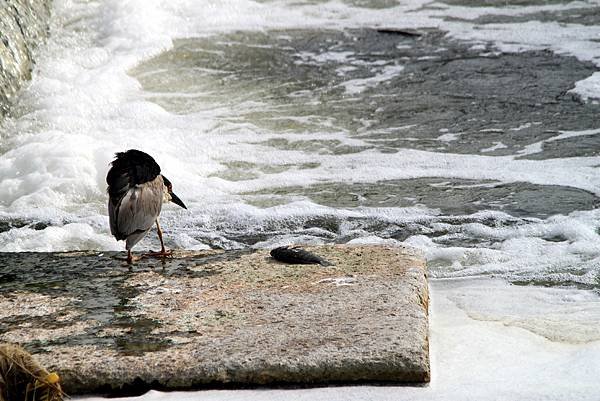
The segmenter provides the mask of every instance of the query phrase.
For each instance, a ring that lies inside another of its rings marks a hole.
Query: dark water
[[[162,217],[169,247],[240,249],[298,243],[401,243],[422,248],[436,277],[496,275],[527,282],[533,280],[596,286],[600,253],[598,182],[600,143],[597,101],[583,99],[571,89],[597,71],[593,61],[598,11],[587,3],[504,1],[431,3],[400,12],[396,3],[353,0],[336,5],[316,0],[281,7],[268,1],[258,5],[286,16],[279,23],[249,30],[234,9],[214,9],[211,14],[223,12],[232,26],[209,25],[184,40],[176,25],[129,36],[129,25],[109,24],[93,11],[75,12],[65,25],[56,60],[48,61],[17,108],[23,115],[7,122],[11,143],[0,143],[6,154],[0,161],[10,190],[0,198],[0,234],[13,244],[3,250],[120,249],[108,232],[104,175],[113,152],[124,147],[143,147],[155,156],[190,209],[186,211],[165,208]],[[302,13],[309,19],[320,6],[332,23],[297,21]],[[157,238],[151,233],[138,247],[157,248]],[[194,33],[193,15],[179,21]],[[100,10],[121,15],[118,6],[104,5]],[[156,54],[159,46],[169,47],[167,38],[174,38],[172,49]],[[127,64],[129,76],[110,74]],[[125,60],[140,60],[149,52],[157,55],[138,64]],[[73,152],[63,149],[62,143],[74,143]],[[155,32],[157,43],[144,37]],[[500,50],[508,48],[520,49],[518,54]],[[405,20],[391,20],[395,12]],[[166,16],[179,10],[161,10]]]
[[[320,158],[350,155],[368,151],[391,155],[405,149],[444,153],[480,156],[511,156],[515,160],[543,160],[600,155],[600,135],[584,135],[554,140],[562,132],[596,129],[598,107],[569,92],[576,82],[592,74],[596,67],[569,57],[561,57],[547,50],[508,54],[495,51],[492,45],[476,46],[448,38],[438,30],[354,30],[288,30],[234,34],[177,41],[173,49],[131,70],[147,92],[147,98],[169,111],[183,115],[211,112],[224,124],[247,125],[256,134],[255,145],[271,148],[273,153],[295,151],[313,156],[311,162],[276,164],[241,161],[223,161],[225,167],[213,177],[241,184],[273,174],[309,171],[321,167]],[[262,208],[287,205],[302,199],[332,210],[248,223],[227,217],[217,221],[209,233],[195,235],[215,247],[265,246],[281,237],[342,243],[368,236],[400,241],[424,235],[433,242],[416,245],[468,249],[487,248],[495,252],[511,237],[530,237],[545,243],[567,245],[575,239],[561,230],[545,228],[549,217],[596,209],[600,201],[594,193],[574,187],[518,181],[510,183],[492,179],[459,179],[442,176],[362,182],[353,180],[350,171],[345,181],[305,185],[279,185],[255,191],[240,191],[245,203]],[[434,274],[447,275],[450,264],[464,266],[487,262],[481,255],[469,261],[442,253],[429,256]],[[391,218],[385,213],[367,213],[352,217],[334,211],[404,210],[419,208],[431,211],[404,219]],[[511,234],[487,237],[464,229],[474,224],[498,231],[509,230]],[[341,132],[348,138],[361,140],[356,145],[335,139],[322,139],[324,134]],[[508,263],[496,261],[501,270],[520,270],[513,254]],[[533,255],[545,246],[539,243],[531,245]],[[586,255],[575,264],[584,264],[594,256]]]

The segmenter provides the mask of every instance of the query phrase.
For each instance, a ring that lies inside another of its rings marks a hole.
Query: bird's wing
[[[163,198],[163,188],[153,183],[139,185],[129,189],[118,205],[115,209],[115,228],[118,233],[123,239],[132,234],[148,231],[152,226],[160,214]],[[162,186],[162,180],[159,184]]]
[[[120,174],[114,174],[108,187],[109,195],[108,210],[111,234],[116,237],[117,240],[122,240],[126,238],[127,234],[119,230],[118,225],[118,217],[121,203],[130,190],[134,190],[136,186],[130,187],[129,178],[125,171]]]
[[[154,212],[157,203],[149,202],[153,205],[149,206],[146,199],[144,205],[137,205],[138,198],[147,195],[135,189],[150,185],[160,176],[160,168],[153,158],[145,153],[134,149],[128,151],[116,154],[116,158],[112,163],[106,178],[108,186],[107,190],[109,195],[108,212],[111,232],[118,240],[122,240],[136,230],[149,229],[152,223],[148,223],[143,219],[144,214],[137,215],[138,208],[142,212],[142,206],[149,210],[151,216]],[[162,180],[158,186],[162,192]],[[157,216],[160,211],[159,203]]]

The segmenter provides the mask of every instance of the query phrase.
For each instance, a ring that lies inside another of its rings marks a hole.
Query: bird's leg
[[[166,252],[166,250],[164,244],[162,233],[162,231],[160,227],[158,219],[156,220],[157,232],[161,245],[161,249],[160,253],[165,254]]]
[[[133,262],[138,261],[142,258],[141,257],[133,255],[131,250],[127,250],[127,257],[123,258],[125,257],[116,256],[115,259],[119,260],[126,261],[127,265],[131,265]]]
[[[162,235],[162,231],[160,227],[158,219],[156,220],[157,232],[161,245],[161,251],[157,252],[152,252],[145,254],[145,256],[160,257],[172,256],[172,252],[171,250],[167,251],[164,245],[163,237]]]

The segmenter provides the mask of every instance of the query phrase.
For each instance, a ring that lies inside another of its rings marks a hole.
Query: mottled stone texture
[[[150,389],[185,389],[220,386],[295,385],[317,385],[355,382],[416,383],[429,381],[428,332],[428,293],[425,266],[422,256],[407,248],[332,245],[306,248],[336,265],[289,265],[272,260],[267,251],[221,252],[180,252],[168,260],[145,259],[129,268],[112,253],[0,253],[0,341],[22,343],[44,366],[61,374],[64,387],[69,394],[96,392],[121,393]]]
[[[30,79],[33,62],[33,51],[39,42],[47,36],[50,14],[51,0],[1,0],[0,5],[0,118],[7,112],[14,95],[25,81]]]

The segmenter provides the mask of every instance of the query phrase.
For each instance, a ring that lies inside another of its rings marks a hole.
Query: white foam
[[[258,143],[281,135],[264,132],[249,124],[231,122],[221,118],[237,111],[223,105],[211,106],[194,114],[175,115],[146,100],[148,95],[126,71],[136,64],[171,47],[173,39],[228,31],[323,27],[334,28],[357,27],[438,28],[447,30],[452,37],[483,43],[492,42],[500,48],[546,48],[595,62],[600,54],[597,41],[599,27],[537,22],[480,25],[475,29],[473,19],[485,14],[524,15],[536,12],[588,7],[587,3],[525,7],[467,7],[432,5],[425,1],[407,1],[385,9],[355,7],[336,1],[316,4],[279,1],[264,4],[248,0],[206,1],[200,5],[195,1],[110,1],[95,3],[59,0],[54,2],[56,20],[49,43],[42,48],[32,83],[23,93],[22,103],[29,113],[5,123],[0,160],[0,219],[44,221],[69,232],[72,224],[88,224],[98,237],[91,242],[82,233],[82,243],[75,243],[77,235],[43,235],[35,230],[15,229],[3,234],[2,250],[76,249],[87,246],[98,249],[115,249],[121,245],[110,241],[106,215],[105,174],[114,152],[135,147],[153,154],[191,211],[164,209],[164,220],[179,228],[214,220],[212,213],[230,216],[222,211],[230,207],[236,213],[243,209],[240,198],[244,193],[293,185],[304,186],[328,182],[367,182],[432,176],[571,186],[600,194],[600,179],[596,170],[600,157],[541,160],[517,160],[513,156],[491,157],[404,150],[386,155],[373,150],[341,155],[310,153],[300,150],[276,150]],[[401,65],[372,65],[374,76],[343,83],[353,94],[384,83],[403,71]],[[282,167],[276,170],[252,171],[252,180],[230,181],[216,177],[232,161]],[[340,145],[360,147],[368,143],[334,129],[319,139],[338,141]],[[326,52],[306,56],[314,62],[341,61],[360,62],[347,52]],[[251,222],[261,221],[263,209],[251,208],[241,214]],[[284,215],[319,210],[312,205],[307,209],[289,204]],[[200,246],[189,232],[177,242],[190,247]],[[285,137],[290,141],[310,141],[311,134]],[[260,110],[260,101],[239,106],[251,110]],[[459,14],[463,22],[444,18]],[[312,165],[316,167],[299,170],[297,165]],[[410,126],[381,131],[392,133]],[[40,240],[25,241],[28,234]],[[446,134],[440,140],[455,139]]]
[[[354,54],[354,52],[347,51],[335,52],[330,51],[317,54],[312,52],[300,52],[296,55],[305,63],[312,62],[316,64],[320,64],[328,62],[333,62],[340,63],[348,61]]]
[[[570,138],[584,136],[591,136],[595,135],[600,134],[600,129],[596,129],[594,130],[572,131],[561,131],[560,135],[555,136],[550,138],[545,141],[549,142]]]
[[[358,153],[343,155],[316,155],[284,150],[285,160],[300,163],[320,162],[319,167],[303,171],[301,175],[291,174],[287,172],[265,175],[258,179],[232,184],[230,189],[237,188],[242,191],[253,191],[281,186],[296,185],[304,186],[326,181],[349,182],[371,182],[422,177],[442,177],[487,180],[496,180],[502,182],[527,182],[543,185],[559,185],[578,188],[600,194],[600,178],[596,173],[596,165],[600,164],[600,157],[576,157],[567,159],[531,160],[516,159],[512,156],[497,157],[441,153],[406,149],[401,149],[397,153],[383,154],[374,150],[369,150]],[[260,149],[256,149],[254,154],[240,155],[242,160],[252,162],[269,156]]]
[[[347,242],[347,244],[352,245],[377,245],[396,246],[400,246],[401,242],[398,241],[391,238],[384,239],[380,237],[372,235],[365,235],[367,236],[362,236],[358,238],[353,239]]]
[[[503,149],[507,148],[507,146],[501,142],[495,142],[494,145],[491,146],[480,150],[480,152],[484,153],[491,152],[501,149]]]
[[[568,91],[579,95],[582,99],[587,100],[593,98],[595,99],[600,98],[600,72],[594,72],[591,76],[583,80],[579,81],[575,83],[575,88]]]
[[[403,71],[404,66],[398,65],[388,65],[390,66],[385,66],[371,77],[358,79],[354,79],[343,82],[341,84],[345,89],[346,93],[351,94],[355,94],[360,93],[369,88],[374,87],[393,78]]]
[[[446,133],[437,137],[436,139],[443,142],[449,142],[454,141],[459,139],[461,134],[459,133]]]
[[[594,130],[572,131],[560,131],[560,134],[541,141],[530,144],[526,146],[521,150],[518,153],[522,155],[529,155],[542,152],[544,143],[571,138],[585,136],[591,136],[595,135],[600,134],[600,129],[592,129]]]
[[[452,231],[434,240],[424,235],[413,236],[404,241],[405,245],[413,246],[424,250],[433,277],[466,277],[480,275],[493,275],[515,280],[552,282],[556,284],[573,283],[592,286],[596,284],[597,265],[600,260],[600,236],[596,230],[600,220],[600,211],[595,211],[575,212],[566,217],[558,215],[545,220],[512,226],[488,226],[481,223],[468,223],[461,225],[461,235],[489,242],[486,247],[444,246],[438,244],[457,235]],[[441,229],[445,226],[437,225]]]
[[[106,249],[104,250],[120,250],[113,238],[109,235],[99,235],[93,227],[88,224],[82,223],[72,223],[61,226],[52,226],[41,230],[37,230],[26,227],[12,230],[8,232],[0,233],[0,251],[5,252],[19,252],[24,250],[32,250],[41,252],[62,251],[66,249],[73,250]]]
[[[597,294],[591,291],[582,291],[560,288],[549,288],[514,286],[508,286],[502,281],[485,281],[470,283],[467,288],[460,286],[460,292],[455,289],[447,297],[467,314],[472,319],[480,321],[497,322],[501,323],[505,326],[522,328],[546,338],[553,342],[559,342],[572,344],[596,342],[600,342],[600,331],[596,330],[600,322],[600,299]],[[490,292],[494,293],[493,301],[488,297]]]

